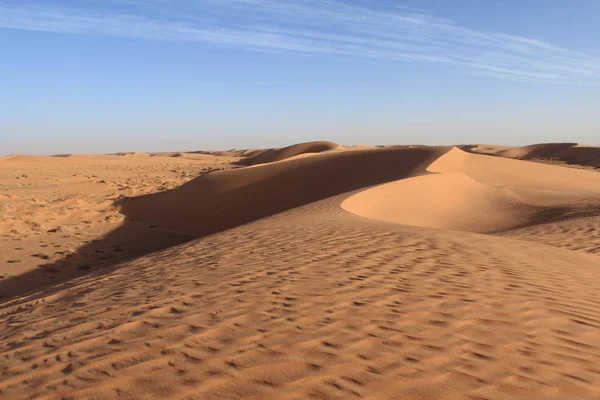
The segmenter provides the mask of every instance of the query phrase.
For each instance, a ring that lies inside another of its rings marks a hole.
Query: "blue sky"
[[[600,145],[600,50],[599,1],[593,0],[376,0],[29,0],[0,0],[0,154],[218,149],[280,146],[303,141],[326,139],[347,144],[423,143],[428,144],[491,143],[518,145],[543,141],[570,141]]]

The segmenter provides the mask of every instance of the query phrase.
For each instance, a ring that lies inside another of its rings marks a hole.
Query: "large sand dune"
[[[429,164],[449,148],[439,147],[405,147],[392,149],[360,150],[330,153],[319,156],[272,163],[251,168],[212,172],[189,182],[175,190],[120,202],[120,211],[132,219],[176,231],[200,236],[219,231],[298,206],[339,194],[381,183],[421,174]]]
[[[198,239],[102,269],[93,269],[61,284],[0,299],[0,397],[10,399],[114,399],[118,398],[247,399],[600,399],[600,232],[597,173],[441,148],[403,147],[332,152],[227,171],[213,171],[172,190],[119,202],[127,219],[121,224],[156,225],[136,233],[139,242],[152,230],[186,232]],[[124,165],[184,169],[201,161],[167,157],[115,157]],[[25,187],[10,189],[11,204],[21,211],[17,196],[25,202]],[[16,170],[3,161],[0,172],[7,176]],[[83,168],[75,156],[51,161],[64,161]],[[12,280],[0,280],[0,293],[8,288]],[[143,180],[136,180],[136,188],[144,188]],[[36,165],[28,175],[42,172]],[[120,224],[108,237],[125,228]]]
[[[342,205],[344,209],[362,216],[387,221],[419,226],[484,233],[498,232],[513,228],[578,216],[598,215],[600,208],[600,173],[582,171],[553,166],[471,154],[455,148],[430,165],[427,170],[436,174],[401,180],[361,192],[347,199]],[[597,209],[590,205],[598,205]]]

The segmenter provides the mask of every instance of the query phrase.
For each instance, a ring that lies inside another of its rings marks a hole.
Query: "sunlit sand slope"
[[[514,228],[579,216],[597,215],[600,208],[600,173],[570,169],[556,166],[471,154],[455,148],[434,162],[427,170],[435,174],[396,181],[361,192],[347,199],[342,205],[344,209],[362,216],[392,222],[428,227],[484,233],[499,232]]]

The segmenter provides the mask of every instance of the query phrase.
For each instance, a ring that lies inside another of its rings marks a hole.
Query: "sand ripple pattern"
[[[136,260],[104,275],[84,277],[69,288],[7,302],[1,308],[0,397],[14,399],[39,398],[95,399],[134,398],[214,399],[239,398],[304,399],[390,398],[415,399],[440,398],[473,399],[587,399],[600,397],[600,263],[596,256],[510,239],[405,226],[367,220],[340,210],[337,196]]]

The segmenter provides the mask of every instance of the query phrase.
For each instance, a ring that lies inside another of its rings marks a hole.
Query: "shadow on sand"
[[[191,236],[167,231],[130,221],[125,221],[122,225],[106,234],[95,239],[80,247],[74,252],[59,259],[48,262],[35,269],[12,278],[0,279],[0,304],[5,302],[17,296],[28,295],[27,299],[37,298],[36,293],[43,291],[47,294],[49,289],[67,288],[78,282],[77,278],[88,275],[99,276],[113,271],[112,267],[148,253],[164,249],[191,240]]]
[[[347,192],[424,173],[425,167],[451,148],[407,147],[402,148],[366,150],[327,154],[255,167],[213,172],[198,177],[174,190],[122,200],[115,204],[127,218],[122,226],[77,249],[75,253],[12,279],[0,279],[0,303],[17,296],[28,295],[23,302],[77,284],[83,276],[99,277],[112,271],[131,259],[240,225],[309,203]]]
[[[82,279],[98,278],[124,265],[126,261],[166,248],[228,229],[300,206],[340,194],[388,182],[426,173],[426,167],[451,147],[406,147],[331,153],[254,167],[212,172],[201,176],[173,190],[122,200],[115,203],[126,217],[125,222],[118,228],[81,247],[74,253],[15,278],[0,280],[0,303],[5,303],[13,297],[27,295],[14,303],[31,300],[77,284]],[[575,210],[558,208],[541,211],[539,221],[528,221],[528,224],[553,220],[598,215],[597,202]]]

